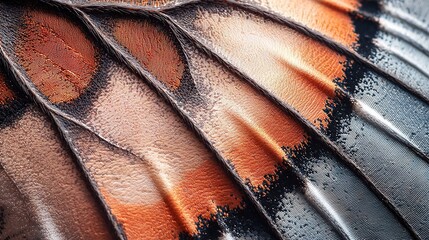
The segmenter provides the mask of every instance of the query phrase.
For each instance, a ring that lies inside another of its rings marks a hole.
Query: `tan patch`
[[[44,234],[43,239],[72,239],[78,236],[84,239],[111,239],[109,227],[98,204],[89,190],[81,174],[70,156],[68,151],[64,149],[61,141],[47,118],[35,108],[31,107],[25,113],[14,125],[0,130],[1,139],[0,144],[0,160],[1,164],[23,194],[37,222]]]
[[[140,79],[126,69],[115,65],[108,70],[108,84],[99,94],[86,118],[82,120],[95,129],[102,136],[129,150],[132,154],[110,147],[86,131],[72,131],[72,137],[79,152],[83,157],[85,165],[100,188],[112,212],[123,226],[128,239],[166,239],[177,238],[180,231],[196,232],[196,222],[200,214],[206,218],[217,211],[216,207],[226,205],[233,207],[238,206],[241,200],[240,193],[223,169],[217,164],[215,158],[186,126],[178,115],[153,91]]]

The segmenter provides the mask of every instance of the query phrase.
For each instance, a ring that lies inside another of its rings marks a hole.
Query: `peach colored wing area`
[[[155,25],[148,22],[143,22],[132,20],[120,20],[115,22],[114,34],[117,38],[119,42],[128,47],[131,53],[136,56],[140,63],[146,67],[153,75],[171,89],[174,90],[178,88],[184,72],[185,67],[183,62],[176,47],[169,37],[167,36],[159,29]],[[135,33],[140,33],[138,40],[136,40]]]
[[[206,95],[211,102],[209,106],[210,110],[187,106],[186,111],[191,114],[202,117],[195,119],[200,127],[205,131],[216,148],[220,150],[226,159],[230,160],[241,177],[248,180],[256,187],[263,183],[267,174],[273,174],[278,164],[282,162],[284,154],[281,146],[292,147],[299,145],[304,139],[304,131],[296,121],[289,116],[285,114],[268,100],[222,67],[212,61],[202,54],[197,52],[190,52],[189,57],[194,78],[197,84],[210,83],[211,92]],[[202,112],[208,112],[202,116]]]
[[[358,36],[354,31],[354,25],[348,13],[355,11],[359,8],[360,4],[358,0],[343,0],[339,1],[333,0],[290,0],[286,1],[282,0],[265,0],[261,1],[253,0],[243,0],[243,2],[250,2],[254,4],[258,4],[272,12],[277,13],[278,15],[293,19],[295,21],[305,25],[310,28],[315,30],[347,46],[351,47],[356,44]]]
[[[233,11],[228,15],[201,10],[194,21],[192,32],[204,39],[210,47],[273,94],[283,101],[291,105],[310,121],[318,125],[318,120],[327,121],[327,114],[325,110],[327,98],[333,98],[335,88],[334,79],[343,79],[346,58],[340,55],[321,44],[288,28],[254,16],[247,17],[242,13]]]
[[[19,62],[25,69],[28,75],[39,90],[53,102],[56,103],[67,102],[78,98],[88,85],[96,69],[97,65],[96,52],[91,43],[79,27],[71,22],[66,20],[55,14],[49,12],[29,10],[23,15],[24,25],[20,30],[20,34],[15,49]]]
[[[32,218],[26,222],[17,222],[18,226],[10,226],[17,230],[21,224],[38,224],[32,231],[40,230],[35,238],[54,239],[70,239],[80,236],[85,239],[111,239],[109,227],[96,201],[88,189],[82,176],[69,156],[69,152],[64,149],[61,141],[47,118],[34,107],[28,107],[23,115],[10,126],[5,127],[0,130],[1,139],[0,144],[0,162],[8,176],[25,200],[29,210],[27,214]],[[8,220],[12,220],[17,216],[12,215]]]
[[[177,238],[180,232],[197,233],[198,216],[209,218],[218,212],[217,207],[228,206],[232,209],[240,206],[241,196],[222,168],[217,165],[215,159],[173,111],[141,80],[117,64],[108,69],[107,85],[100,92],[98,98],[94,101],[88,114],[80,120],[93,129],[100,136],[120,147],[113,147],[90,132],[76,126],[69,127],[69,134],[88,171],[97,183],[111,211],[123,228],[128,239],[168,239]]]
[[[7,104],[9,102],[14,99],[14,95],[10,88],[6,85],[5,78],[5,77],[1,72],[0,74],[0,107],[3,105]]]

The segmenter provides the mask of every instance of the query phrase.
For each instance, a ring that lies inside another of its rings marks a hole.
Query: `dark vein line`
[[[136,158],[147,164],[148,164],[150,175],[151,178],[157,187],[164,200],[168,203],[167,206],[170,210],[170,212],[176,216],[179,223],[184,229],[188,229],[186,224],[181,217],[180,209],[176,209],[172,203],[174,202],[165,190],[165,185],[162,180],[157,175],[155,170],[153,172],[154,166],[150,164],[141,157],[137,155],[131,150],[123,147],[115,143],[111,140],[105,137],[100,134],[94,129],[90,127],[71,116],[60,111],[55,108],[50,108],[54,113],[67,120],[77,125],[85,130],[90,132],[105,143],[110,146]],[[84,13],[77,9],[71,8],[72,11],[79,16]],[[114,43],[109,42],[110,45]]]
[[[267,224],[273,235],[278,239],[284,239],[283,235],[277,228],[274,222],[256,198],[252,191],[244,182],[228,162],[213,145],[208,139],[206,135],[202,130],[198,128],[196,123],[186,115],[168,93],[164,91],[162,85],[153,78],[148,71],[138,64],[129,56],[125,54],[95,26],[89,17],[82,11],[73,7],[73,10],[78,17],[88,29],[108,50],[112,54],[121,62],[140,77],[146,81],[148,85],[168,103],[179,115],[216,157],[221,164],[233,180],[245,194]]]
[[[71,4],[83,11],[108,12],[125,12],[123,13],[132,12],[163,12],[180,8],[190,4],[210,1],[214,0],[187,0],[185,1],[173,4],[167,4],[163,6],[158,7],[148,6],[142,6],[134,5],[130,3],[125,3],[105,2],[103,3],[99,2],[93,3]],[[409,25],[414,27],[427,34],[429,34],[428,30],[420,20],[414,18],[408,19],[402,14],[398,11],[394,12],[395,8],[388,8],[383,4],[379,4],[384,8],[385,12],[401,20]],[[359,10],[352,10],[361,16],[376,23],[379,23],[378,18],[371,13],[365,11]],[[345,12],[345,9],[335,4],[329,2],[317,0],[319,3],[329,7],[335,10]]]
[[[163,15],[168,23],[176,28],[195,44],[200,49],[214,58],[233,72],[246,81],[253,87],[260,92],[278,106],[284,111],[292,116],[300,122],[301,124],[307,131],[312,133],[328,146],[334,153],[360,177],[362,181],[367,184],[372,191],[392,212],[395,216],[404,226],[414,238],[421,239],[417,233],[409,223],[405,219],[400,212],[364,173],[356,163],[341,149],[326,136],[315,126],[305,118],[296,110],[293,107],[277,98],[268,90],[260,85],[253,79],[241,71],[232,64],[207,47],[198,39],[194,37],[188,32],[176,23],[167,15]]]
[[[58,115],[63,117],[70,118],[69,116],[65,115],[60,111],[54,107],[42,97],[37,93],[37,89],[30,83],[28,81],[26,77],[19,69],[12,59],[8,56],[4,50],[2,45],[0,43],[0,56],[1,60],[10,72],[10,75],[14,77],[19,86],[43,111],[47,113],[55,120],[54,114]],[[95,184],[91,179],[88,173],[82,164],[80,159],[74,154],[75,158],[78,168],[83,175],[91,190],[96,197],[99,203],[102,207],[103,211],[110,223],[113,228],[117,238],[122,240],[126,240],[123,232],[121,228],[110,211],[108,205],[104,201],[98,189]],[[71,145],[66,144],[72,152],[75,153],[75,151]],[[61,130],[60,126],[56,124],[58,129]],[[65,139],[68,144],[68,139]],[[64,136],[63,133],[59,135]]]
[[[79,168],[83,174],[85,179],[94,190],[98,198],[98,201],[103,207],[106,206],[104,210],[105,214],[106,214],[108,219],[113,226],[115,233],[116,237],[121,240],[126,240],[127,238],[122,228],[119,224],[117,220],[110,210],[106,201],[102,196],[100,191],[98,191],[97,183],[91,177],[88,170],[85,166],[84,162],[76,148],[70,139],[68,132],[62,125],[58,118],[55,114],[49,113],[56,125],[64,142],[65,142],[71,151],[76,160],[77,164]]]
[[[336,229],[340,235],[347,239],[350,239],[349,233],[341,226],[331,214],[313,199],[309,199],[310,202],[312,206],[316,208],[322,215],[323,216],[328,219],[330,223],[334,226],[334,229]],[[106,44],[112,47],[115,47],[113,43],[104,36],[103,37],[103,33],[99,32],[98,31],[99,38],[100,38],[104,39],[105,43],[104,42],[105,46]],[[117,54],[121,55],[120,50],[114,50],[115,54]],[[202,136],[205,134],[201,133],[197,135],[200,135],[204,139],[209,139],[205,136]],[[215,149],[214,148],[211,143],[207,140],[206,140],[210,146],[211,149]],[[250,193],[246,192],[246,193],[250,198],[254,197]],[[273,223],[268,223],[273,226],[271,227],[275,229],[276,229],[275,224]],[[221,154],[215,154],[219,156],[218,157],[218,158],[223,159],[223,157],[219,155]],[[238,181],[242,184],[242,178],[241,180],[238,176]],[[130,65],[133,65],[134,62],[133,62],[131,58]],[[262,206],[260,207],[262,213],[264,210]],[[304,183],[305,182],[303,176],[301,176],[301,180],[302,178]],[[127,57],[126,56],[122,56],[122,58],[126,59]],[[158,83],[154,80],[154,85]],[[149,76],[145,76],[145,78],[151,77]],[[192,121],[193,120],[187,119],[188,121]],[[227,166],[227,170],[228,168],[230,166]],[[266,213],[263,214],[266,215]],[[163,90],[158,90],[161,91]]]
[[[341,53],[361,64],[366,66],[382,77],[395,83],[406,90],[407,90],[419,99],[429,105],[429,97],[400,80],[377,66],[353,50],[350,49],[318,32],[307,27],[291,19],[288,19],[266,11],[262,8],[248,4],[238,2],[235,0],[224,0],[239,7],[243,7],[253,12],[285,25],[316,40],[321,42],[333,50]],[[362,112],[365,118],[388,134],[407,146],[411,150],[424,160],[429,163],[429,156],[407,138],[402,136],[393,130],[393,131],[379,121],[372,121],[375,119],[366,113]],[[341,88],[337,89],[345,96],[351,100],[353,104],[360,106],[359,101],[355,99],[348,93]]]
[[[59,119],[59,117],[76,125],[91,133],[103,142],[110,146],[136,158],[140,160],[145,163],[149,163],[129,149],[123,147],[115,143],[111,140],[106,137],[101,135],[94,129],[78,120],[74,117],[67,114],[60,110],[49,102],[42,98],[41,103],[42,106],[48,113],[51,116],[59,130],[64,141],[67,143],[73,154],[77,158],[79,167],[83,170],[84,174],[91,186],[97,186],[96,182],[89,176],[89,171],[87,170],[79,153],[72,142],[70,141],[70,137],[68,131],[62,125]],[[164,200],[171,202],[171,199],[169,199],[165,191],[163,191],[164,187],[159,184],[161,181],[152,170],[150,176],[160,190]],[[175,215],[181,215],[173,206],[172,208],[172,204],[166,204]],[[126,239],[126,235],[123,231],[118,225],[119,230],[121,233],[120,239]],[[111,213],[109,209],[109,217],[112,216],[109,220],[117,222],[116,218]],[[186,224],[182,222],[179,216],[179,222],[185,230]],[[108,205],[102,197],[101,198],[102,204]],[[148,166],[152,169],[154,166]]]
[[[4,172],[6,176],[8,180],[9,179],[20,195],[25,198],[26,196],[27,195],[23,193],[20,188],[16,182],[12,177],[10,173],[8,172],[4,166],[4,165],[1,161],[0,163],[0,171],[4,171]],[[30,218],[32,218],[31,216]]]
[[[7,171],[2,162],[0,162],[0,171],[3,171],[6,177],[12,184],[14,188],[18,192],[19,196],[19,197],[23,202],[25,205],[25,209],[24,213],[28,218],[29,219],[35,219],[37,225],[39,221],[35,215],[37,215],[35,212],[34,207],[27,201],[28,195],[23,193],[17,183],[8,171]],[[11,235],[5,237],[4,239],[12,239],[16,237],[21,235],[25,236],[25,231],[26,230],[22,229],[17,232]],[[3,234],[3,230],[0,224],[0,236]],[[0,221],[2,220],[1,217],[2,217],[0,214]],[[4,185],[1,186],[4,187]],[[0,208],[1,210],[1,205]]]
[[[352,103],[355,107],[361,110],[358,113],[377,127],[407,146],[411,150],[417,155],[429,163],[429,156],[420,148],[409,139],[396,131],[391,129],[380,121],[375,118],[369,114],[365,110],[360,102],[343,89],[339,87],[338,91],[340,91],[342,95],[347,97]],[[315,39],[320,41],[332,49],[337,51],[336,49],[331,47],[331,43],[337,44],[339,47],[344,48],[345,51],[349,51],[357,56],[361,57],[360,54],[352,50],[348,50],[348,48],[338,43],[322,34],[303,25],[290,19],[285,18],[272,13],[268,12],[262,8],[254,6],[249,4],[241,3],[236,0],[224,0],[238,6],[243,6],[253,8],[256,13],[281,23],[285,23],[285,21],[289,21],[290,23],[285,25],[291,28],[297,30],[299,30],[295,28],[302,28],[303,32],[304,30],[308,33],[301,32],[308,36],[311,35],[319,35]],[[420,68],[413,63],[409,63],[409,65],[426,76],[428,76],[427,72],[422,72]],[[358,12],[366,15],[363,15],[372,21],[377,22],[376,18],[368,13],[362,12]],[[421,95],[420,100],[424,99],[423,100],[427,103],[429,103],[429,98],[423,95]],[[381,71],[385,71],[380,68],[374,64],[374,67]],[[362,57],[362,59],[368,62],[368,64],[373,64],[366,59]],[[414,91],[416,90],[408,85],[406,86]],[[406,84],[401,80],[397,79],[397,81]],[[387,79],[389,79],[381,74],[379,75]],[[296,25],[296,27],[291,27],[292,25]],[[389,52],[388,49],[384,49],[384,50]],[[404,59],[401,56],[400,59]],[[385,72],[385,73],[390,75],[389,73]],[[419,91],[418,94],[421,94]]]
[[[346,227],[342,226],[341,221],[331,214],[328,209],[321,204],[324,200],[319,197],[312,194],[310,187],[310,182],[302,173],[299,169],[294,163],[291,159],[284,158],[284,161],[288,168],[292,170],[291,174],[303,184],[302,192],[309,203],[312,207],[318,211],[320,215],[328,221],[337,233],[345,239],[349,240],[353,239],[352,235]],[[170,29],[173,33],[176,39],[179,43],[182,49],[185,49],[185,43],[183,43],[180,31],[177,31],[174,25],[168,24]],[[188,55],[185,50],[184,53],[186,62],[190,62]]]
[[[396,37],[401,40],[405,43],[410,45],[413,48],[425,55],[429,57],[429,48],[427,48],[419,42],[414,39],[409,37],[401,31],[396,31],[381,21],[381,19],[373,14],[360,10],[354,10],[353,13],[355,13],[367,20],[378,25],[380,29],[389,34]],[[410,61],[403,57],[402,55],[395,52],[385,46],[381,45],[375,45],[380,49],[389,53],[399,58],[404,62],[408,64],[412,67],[418,71],[422,73],[429,78],[429,74],[425,72],[412,61]],[[429,36],[429,31],[424,33]],[[416,27],[415,25],[409,24],[412,26]],[[395,23],[390,23],[393,24]]]
[[[374,41],[374,43],[378,48],[383,50],[389,53],[393,56],[397,57],[399,59],[404,63],[410,66],[420,73],[428,79],[429,79],[429,72],[425,69],[424,69],[420,66],[418,66],[416,62],[412,59],[409,58],[403,55],[406,55],[397,50],[392,48],[389,48],[380,42],[378,41]],[[429,58],[429,55],[426,56]]]
[[[98,12],[102,13],[113,12],[123,14],[145,14],[165,12],[171,10],[175,10],[195,3],[206,2],[219,2],[212,0],[190,0],[170,5],[160,6],[162,7],[144,6],[140,6],[124,3],[93,3],[73,4],[69,4],[85,12]],[[389,28],[381,22],[379,18],[368,12],[360,10],[353,10],[353,12],[366,19],[381,26],[383,30],[407,42],[419,50],[429,56],[429,50],[423,45],[399,31],[394,31],[394,29]],[[344,12],[345,10],[337,5],[329,4],[326,2],[321,2],[321,4],[325,5],[331,8]],[[414,24],[401,18],[406,23],[417,28],[423,32],[426,33],[427,30],[421,28],[421,27]],[[249,4],[235,0],[222,0],[228,2],[233,2],[237,4],[243,4],[254,7]],[[41,0],[44,1],[52,1],[50,0]]]
[[[310,187],[309,187],[311,183],[309,181],[301,172],[297,166],[289,159],[284,159],[284,161],[288,167],[292,170],[293,177],[298,178],[299,182],[303,184],[303,188],[302,191],[310,205],[320,213],[322,217],[326,219],[331,224],[337,233],[345,239],[349,240],[353,239],[352,234],[348,230],[348,229],[344,227],[338,219],[330,213],[328,209],[327,209],[321,204],[324,200],[319,197],[312,194]],[[182,34],[176,30],[176,29],[173,25],[169,24],[169,28],[173,33],[178,41],[182,49],[184,49],[185,45],[181,39]],[[190,62],[188,55],[185,51],[184,53],[186,62]],[[228,66],[225,67],[229,68]]]

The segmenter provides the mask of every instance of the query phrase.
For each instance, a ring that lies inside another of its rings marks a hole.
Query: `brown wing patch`
[[[170,37],[165,34],[160,28],[146,21],[142,22],[133,20],[117,20],[114,30],[114,37],[131,52],[149,72],[171,89],[174,90],[179,87],[185,67],[185,65],[181,58],[177,49]]]
[[[14,95],[10,88],[6,85],[5,78],[5,77],[1,72],[0,74],[0,106],[6,104],[14,98]]]
[[[92,77],[96,70],[97,63],[95,50],[90,41],[86,38],[84,33],[75,25],[69,21],[51,13],[29,10],[24,17],[24,25],[20,30],[20,36],[18,42],[15,47],[19,62],[25,69],[31,79],[38,89],[54,103],[58,103],[67,102],[78,98],[88,85]]]

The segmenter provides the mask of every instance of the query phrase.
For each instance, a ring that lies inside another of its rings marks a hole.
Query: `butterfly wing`
[[[183,1],[73,1],[1,2],[1,53],[4,67],[0,85],[1,183],[6,192],[1,199],[0,236],[4,238],[22,235],[31,238],[133,239],[218,238],[270,239],[274,238],[337,239],[373,238],[388,239],[424,238],[427,234],[428,194],[428,75],[425,65],[428,61],[426,4],[422,2],[310,1],[242,1],[217,2]],[[22,222],[19,229],[13,222]]]

